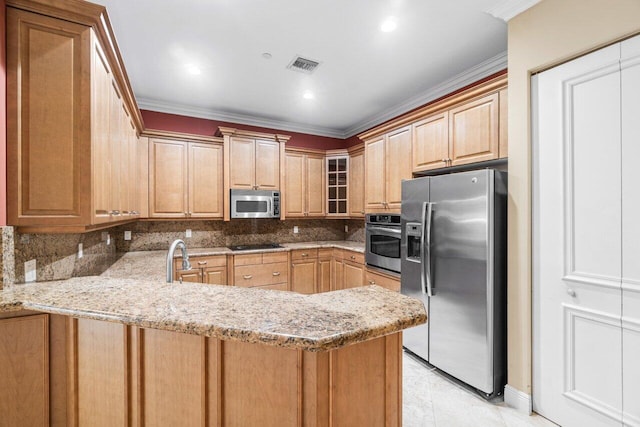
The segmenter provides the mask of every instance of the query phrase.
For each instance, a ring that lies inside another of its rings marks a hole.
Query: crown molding
[[[447,80],[432,88],[386,110],[368,118],[346,129],[340,129],[307,125],[293,122],[263,118],[253,116],[206,109],[176,104],[145,98],[138,98],[138,104],[141,109],[180,115],[261,127],[342,139],[346,139],[426,104],[507,68],[507,52],[505,51]]]
[[[541,0],[504,0],[485,12],[506,22],[538,3]]]
[[[345,138],[351,137],[401,115],[471,84],[507,68],[507,52],[505,51],[447,80],[425,92],[416,95],[404,102],[371,117],[345,130]]]
[[[258,117],[254,116],[220,111],[188,106],[145,98],[138,98],[138,104],[140,109],[172,114],[222,121],[237,124],[241,124],[285,131],[302,133],[335,138],[344,139],[344,132],[336,129],[318,126],[306,125],[293,122]]]

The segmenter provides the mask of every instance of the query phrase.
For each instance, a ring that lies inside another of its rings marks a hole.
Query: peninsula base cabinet
[[[315,352],[218,339],[167,331],[141,328],[117,323],[52,315],[36,315],[0,320],[0,382],[1,408],[0,426],[149,426],[329,426],[401,426],[401,334],[397,333],[334,350]]]

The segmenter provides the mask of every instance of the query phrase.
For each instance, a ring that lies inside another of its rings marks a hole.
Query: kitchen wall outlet
[[[101,240],[103,241],[107,241],[108,236],[108,232],[102,232],[101,235]]]
[[[294,226],[293,229],[293,233],[295,234],[299,233],[299,228],[298,226]]]
[[[125,231],[124,232],[124,240],[126,241],[130,241],[131,239],[131,231],[127,231],[129,230]]]
[[[111,237],[109,233],[107,233],[106,240],[106,244],[109,245],[111,244]]]
[[[191,238],[192,236],[192,230],[190,229],[186,229],[185,236],[187,238]]]
[[[83,245],[84,244],[80,243],[78,245],[78,259],[82,258],[83,256]]]
[[[349,230],[348,225],[345,225],[344,228],[344,232],[348,232]]]
[[[25,282],[35,282],[36,280],[36,260],[34,259],[28,261],[24,263],[25,275]]]

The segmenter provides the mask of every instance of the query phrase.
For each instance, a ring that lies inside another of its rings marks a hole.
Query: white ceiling
[[[505,22],[487,13],[505,5],[505,0],[182,0],[93,0],[106,6],[138,104],[145,109],[344,138],[366,129],[506,67],[507,32]],[[297,54],[319,61],[320,65],[311,76],[285,68]],[[396,17],[397,30],[387,33],[380,31],[381,21],[390,16]],[[195,65],[202,71],[199,75],[188,74],[188,65]],[[302,98],[305,91],[312,91],[316,97],[311,100]],[[271,53],[271,60],[261,57],[264,52]]]

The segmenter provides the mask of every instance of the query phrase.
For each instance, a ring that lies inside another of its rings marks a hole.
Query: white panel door
[[[534,410],[564,427],[622,425],[622,419],[621,232],[620,73],[619,68],[620,48],[618,44],[546,71],[534,79],[534,134],[533,269],[534,307],[533,402]]]
[[[622,306],[623,345],[623,407],[625,424],[629,426],[640,426],[640,167],[638,163],[640,159],[640,36],[621,43],[622,127],[622,244],[623,249],[622,272],[622,291],[623,295]]]

